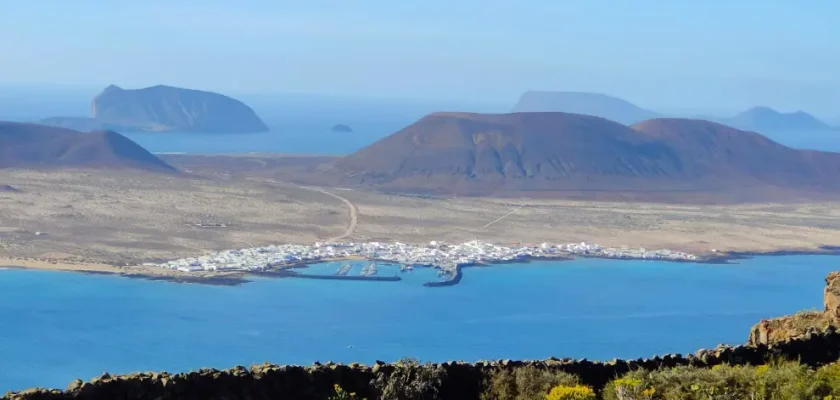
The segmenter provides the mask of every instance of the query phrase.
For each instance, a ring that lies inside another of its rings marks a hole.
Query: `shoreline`
[[[840,256],[840,246],[830,245],[821,245],[815,249],[807,250],[777,250],[760,252],[754,251],[734,251],[722,252],[715,256],[703,256],[693,262],[704,264],[734,264],[730,261],[734,261],[762,257],[797,256],[825,255],[832,256]]]
[[[391,277],[373,276],[337,276],[300,273],[292,270],[308,268],[312,264],[332,262],[368,260],[360,257],[334,258],[308,261],[302,261],[261,271],[241,271],[219,272],[199,274],[159,268],[138,266],[119,266],[97,263],[76,264],[77,263],[8,257],[0,257],[0,270],[9,269],[71,272],[93,275],[110,275],[128,278],[176,283],[213,285],[220,286],[238,286],[251,282],[247,277],[290,278],[332,280],[365,281],[398,281],[403,280],[398,276]],[[739,251],[732,251],[699,255],[696,260],[677,259],[613,257],[592,255],[566,254],[550,257],[527,257],[503,261],[458,265],[448,279],[423,283],[423,287],[445,287],[457,285],[463,280],[463,268],[490,267],[494,265],[509,264],[522,264],[547,261],[571,261],[588,258],[613,260],[640,261],[717,265],[734,265],[733,261],[764,257],[823,255],[830,256],[840,256],[840,246],[822,245],[815,249],[805,250]],[[440,267],[420,264],[416,266],[440,269]],[[393,263],[392,261],[371,259],[370,261]]]
[[[196,274],[180,273],[176,271],[158,271],[148,267],[125,267],[96,263],[78,264],[74,263],[10,257],[0,257],[0,269],[26,270],[77,273],[91,275],[118,276],[133,279],[138,279],[176,283],[190,283],[223,286],[236,286],[251,282],[245,278],[247,274],[239,272]]]

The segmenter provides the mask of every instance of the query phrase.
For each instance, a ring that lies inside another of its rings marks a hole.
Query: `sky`
[[[8,85],[63,85],[69,87],[102,87],[112,83],[128,88],[161,84],[234,93],[314,93],[356,96],[512,102],[528,89],[589,91],[611,94],[659,111],[719,111],[766,105],[788,112],[801,109],[832,118],[840,118],[840,54],[838,50],[840,2],[833,0],[790,1],[784,0],[388,0],[308,0],[304,1],[214,0],[39,0],[0,2],[0,83]]]

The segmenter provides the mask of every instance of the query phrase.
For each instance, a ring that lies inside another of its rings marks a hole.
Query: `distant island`
[[[141,89],[127,90],[111,84],[92,100],[90,118],[70,117],[53,117],[42,120],[43,124],[85,131],[94,130],[111,130],[129,132],[166,132],[235,133],[264,132],[269,129],[250,107],[235,99],[216,93],[160,85]]]
[[[745,111],[733,117],[716,119],[718,122],[741,129],[751,131],[771,133],[802,132],[812,132],[831,131],[836,129],[812,115],[803,111],[798,111],[790,113],[783,113],[768,107],[758,106]]]
[[[515,113],[520,112],[560,112],[595,116],[628,125],[650,119],[661,117],[658,113],[644,109],[620,98],[598,93],[574,92],[526,91],[510,111]]]
[[[581,92],[543,91],[526,91],[511,109],[511,113],[528,112],[559,112],[600,117],[626,125],[630,125],[644,121],[664,117],[659,113],[639,107],[623,99],[604,94]],[[829,132],[836,131],[840,135],[840,127],[836,127],[804,111],[784,113],[765,106],[756,106],[731,117],[721,116],[697,116],[691,117],[719,123],[742,130],[763,133]]]
[[[347,133],[349,132],[353,132],[353,130],[350,126],[342,124],[335,124],[331,129],[332,132],[343,132]]]
[[[40,169],[56,167],[69,167],[135,169],[160,172],[174,172],[175,169],[129,139],[113,131],[97,131],[84,133],[68,129],[42,125],[12,122],[0,122],[0,168],[33,168]]]

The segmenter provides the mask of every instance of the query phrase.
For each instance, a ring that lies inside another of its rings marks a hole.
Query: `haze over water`
[[[342,155],[351,153],[364,147],[379,139],[399,130],[414,121],[409,119],[404,121],[389,122],[367,121],[348,124],[355,131],[351,132],[334,132],[330,130],[332,124],[328,121],[291,123],[275,126],[269,132],[255,133],[208,134],[175,132],[159,133],[122,133],[126,136],[153,153],[188,153],[192,154],[221,153],[271,153],[294,154]]]
[[[599,359],[641,357],[674,352],[686,353],[724,343],[745,343],[750,327],[761,319],[821,306],[824,275],[836,268],[837,258],[826,256],[784,256],[745,260],[736,265],[708,265],[587,259],[466,269],[462,283],[450,288],[425,288],[421,283],[436,279],[434,270],[420,269],[404,274],[401,282],[372,282],[293,279],[259,279],[239,287],[188,285],[73,273],[0,269],[0,392],[34,386],[64,387],[74,378],[88,379],[103,372],[126,373],[141,370],[185,371],[205,367],[226,368],[238,364],[271,363],[354,362],[393,361],[408,355],[429,361],[565,357]],[[310,272],[332,274],[339,266],[334,263],[313,267]],[[381,276],[400,273],[393,267],[380,267]]]
[[[299,124],[275,127],[270,132],[241,134],[217,134],[210,136],[206,134],[170,132],[166,133],[122,133],[153,153],[273,153],[319,155],[345,155],[360,149],[412,123],[411,118],[401,122],[378,123],[374,122],[353,124],[354,132],[329,132],[329,122]],[[840,152],[840,132],[805,132],[796,134],[766,134],[773,140],[792,148]]]

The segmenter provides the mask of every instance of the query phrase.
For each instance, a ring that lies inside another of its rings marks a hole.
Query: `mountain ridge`
[[[40,168],[71,167],[110,168],[137,169],[158,172],[175,172],[175,169],[129,139],[113,131],[96,131],[84,133],[68,129],[28,123],[8,122],[0,122],[0,168]]]
[[[829,124],[810,114],[801,110],[787,113],[780,112],[772,108],[764,106],[756,106],[742,112],[732,117],[715,119],[716,121],[739,129],[770,133],[779,132],[808,132],[827,131],[836,130]]]
[[[603,118],[579,114],[526,112],[505,114],[435,113],[422,118],[403,129],[333,163],[331,173],[340,177],[340,182],[373,185],[384,190],[475,195],[490,195],[505,192],[541,192],[584,191],[588,192],[727,191],[738,192],[751,187],[791,192],[798,190],[821,192],[840,192],[840,154],[792,149],[753,132],[744,131],[710,121],[670,118],[648,120],[629,127]]]
[[[517,102],[511,109],[511,113],[524,112],[559,112],[597,116],[627,125],[649,119],[660,117],[659,113],[639,107],[626,100],[606,94],[586,92],[560,91],[545,91],[531,90],[522,94]]]

